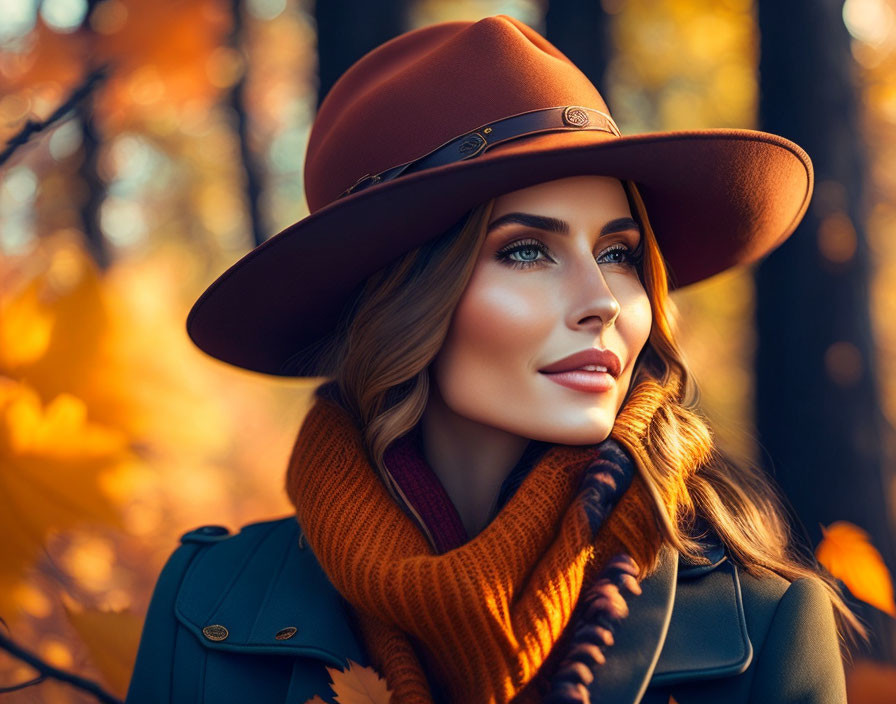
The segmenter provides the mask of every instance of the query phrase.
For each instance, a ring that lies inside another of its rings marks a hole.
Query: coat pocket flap
[[[713,569],[696,578],[679,580],[667,636],[650,684],[663,685],[689,680],[705,679],[740,674],[748,668],[753,656],[753,649],[747,630],[740,585],[736,566],[729,560],[724,560]]]
[[[328,580],[309,547],[299,544],[300,528],[294,517],[246,525],[239,533],[210,544],[197,555],[185,576],[175,604],[175,617],[207,647],[222,650],[313,657],[343,669],[349,659],[367,665],[362,650],[350,626],[341,596]]]

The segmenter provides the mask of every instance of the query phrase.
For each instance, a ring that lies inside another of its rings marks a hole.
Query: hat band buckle
[[[476,129],[451,139],[423,156],[374,174],[366,174],[338,196],[337,199],[360,191],[373,185],[392,180],[400,176],[472,158],[480,154],[496,144],[543,132],[555,131],[598,130],[620,137],[621,133],[613,119],[604,112],[581,106],[570,105],[527,111],[483,125]]]

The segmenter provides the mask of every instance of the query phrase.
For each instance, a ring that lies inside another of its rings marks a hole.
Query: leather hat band
[[[613,119],[607,114],[594,109],[578,106],[560,106],[520,113],[485,125],[452,139],[421,157],[373,175],[367,173],[341,194],[339,198],[359,191],[372,185],[391,180],[402,175],[471,158],[482,153],[488,148],[502,142],[542,132],[564,130],[599,130],[618,136],[622,136]]]

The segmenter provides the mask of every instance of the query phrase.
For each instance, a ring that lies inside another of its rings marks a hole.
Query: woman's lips
[[[561,385],[575,390],[587,392],[600,392],[610,390],[616,383],[614,378],[609,372],[578,370],[552,373],[540,372],[553,381]]]

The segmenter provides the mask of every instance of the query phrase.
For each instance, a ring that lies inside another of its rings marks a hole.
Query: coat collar
[[[629,614],[620,624],[614,635],[614,644],[609,648],[606,661],[601,667],[594,681],[592,694],[598,700],[622,704],[639,702],[654,671],[669,628],[674,603],[679,565],[676,551],[663,544],[658,568],[641,582],[642,594],[628,599]]]
[[[666,544],[662,547],[659,567],[641,582],[642,594],[629,600],[629,615],[620,625],[606,661],[594,682],[592,695],[604,701],[625,704],[640,702],[648,686],[661,686],[689,680],[699,680],[738,674],[746,670],[752,659],[753,649],[747,632],[737,568],[727,557],[721,542],[711,537],[704,544],[703,555],[711,561],[708,565],[692,563]]]
[[[302,541],[300,528],[294,516],[245,526],[239,534],[214,536],[216,544],[199,553],[185,576],[175,606],[176,617],[207,647],[229,651],[296,655],[315,658],[330,666],[345,667],[349,658],[363,665],[368,664],[361,646],[349,623],[341,596],[331,585],[309,547]],[[747,633],[737,570],[718,541],[704,543],[708,566],[689,563],[676,550],[664,544],[657,569],[641,582],[642,594],[628,599],[629,613],[618,628],[606,661],[594,682],[594,696],[614,704],[637,704],[649,686],[738,674],[748,668],[754,652]],[[184,536],[183,541],[209,542],[199,529]]]

